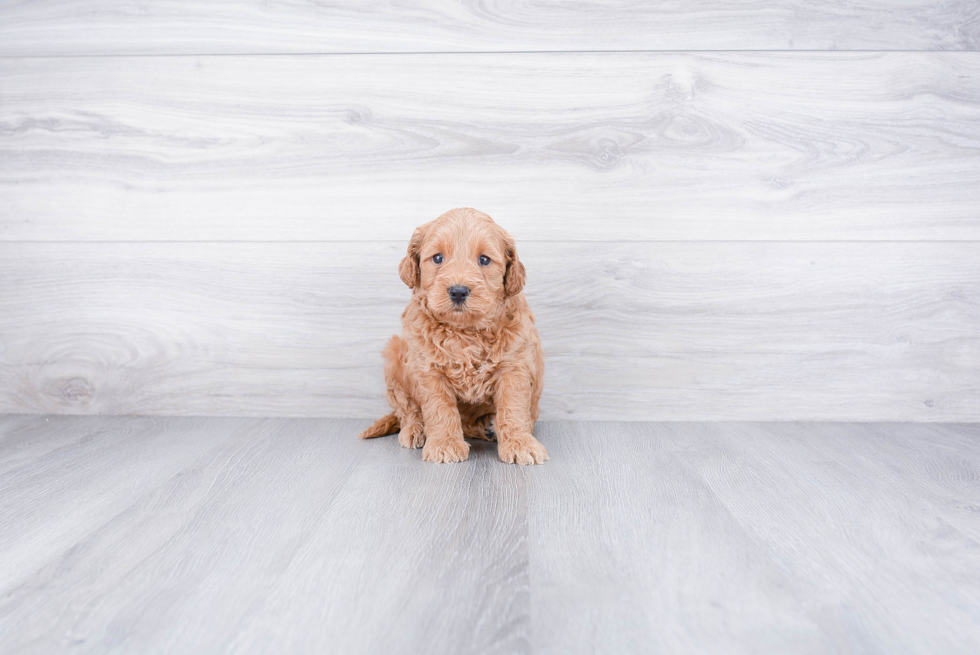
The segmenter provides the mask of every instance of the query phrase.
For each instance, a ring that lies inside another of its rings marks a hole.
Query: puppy
[[[540,340],[523,293],[526,270],[519,259],[513,238],[486,214],[470,207],[451,210],[415,230],[399,268],[400,279],[414,291],[402,316],[403,334],[391,338],[384,351],[387,398],[393,411],[358,436],[365,439],[399,433],[399,443],[406,448],[423,448],[423,459],[430,462],[458,462],[468,459],[469,447],[463,437],[497,440],[499,458],[506,463],[531,464],[548,460],[546,449],[532,436],[542,389],[544,362]]]

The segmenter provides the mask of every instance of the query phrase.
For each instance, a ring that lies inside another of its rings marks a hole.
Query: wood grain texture
[[[453,206],[476,206],[506,224],[520,240],[980,240],[980,53],[575,54],[362,56],[42,58],[0,60],[0,240],[394,240]]]
[[[530,275],[526,292],[537,319],[548,359],[542,406],[543,418],[980,421],[980,261],[977,243],[730,243],[528,243],[518,245]],[[377,416],[385,411],[380,351],[388,337],[400,329],[399,316],[410,294],[394,273],[405,243],[223,244],[195,243],[22,244],[0,244],[0,412],[34,413],[319,416]]]
[[[33,55],[268,53],[594,50],[974,50],[980,48],[980,10],[973,0],[904,0],[900,5],[888,0],[817,2],[802,0],[757,0],[735,3],[717,0],[693,2],[524,2],[520,1],[444,3],[433,0],[405,3],[342,1],[308,3],[244,0],[216,3],[171,0],[141,3],[100,0],[49,0],[26,2],[7,2],[0,5],[0,57]]]
[[[966,470],[977,477],[980,434],[975,427],[970,440],[951,435],[946,431],[887,425],[818,427],[793,425],[733,426],[693,426],[684,455],[756,543],[779,562],[790,577],[808,581],[812,615],[820,622],[844,622],[834,633],[833,651],[900,652],[971,652],[980,647],[980,559],[980,544],[975,537],[980,517],[970,506],[977,494],[959,489],[955,508],[946,498],[936,504],[934,480],[924,483],[936,458],[953,465],[950,473]],[[956,458],[932,457],[908,464],[913,452],[951,450]],[[968,531],[961,530],[943,517],[951,510]],[[868,430],[880,431],[869,441]],[[904,477],[911,467],[913,478]],[[930,611],[943,606],[941,614]]]
[[[536,432],[553,457],[545,465],[523,468],[498,462],[493,444],[475,442],[469,462],[453,465],[429,465],[391,438],[361,442],[353,437],[368,421],[291,419],[0,417],[0,436],[16,435],[30,449],[32,425],[39,437],[35,457],[0,467],[0,562],[41,543],[44,551],[0,570],[0,652],[9,653],[181,652],[503,653],[724,652],[972,654],[980,647],[980,515],[976,510],[980,460],[980,425],[541,422]],[[46,448],[56,432],[68,450],[60,455]]]
[[[551,424],[539,427],[539,439],[558,454],[544,466],[532,471],[528,536],[531,579],[531,602],[535,653],[672,653],[695,652],[753,653],[766,652],[820,653],[832,650],[827,634],[837,626],[820,626],[808,617],[812,604],[805,584],[788,576],[779,562],[764,553],[697,474],[687,469],[660,425],[596,423]]]
[[[545,425],[540,435],[554,459],[534,473],[528,516],[534,653],[612,652],[835,652],[970,653],[980,647],[980,544],[975,537],[980,518],[973,506],[975,491],[955,482],[967,472],[975,481],[980,464],[980,431],[974,424],[964,436],[939,427],[892,424],[734,424],[686,423],[618,425],[604,424]]]
[[[60,469],[43,459],[14,478],[2,478],[18,495],[5,494],[0,514],[13,529],[5,532],[4,562],[11,562],[10,550],[43,543],[46,550],[16,569],[22,580],[3,580],[0,625],[8,626],[0,636],[4,652],[54,652],[62,650],[147,652],[143,647],[152,643],[154,652],[217,652],[282,571],[321,521],[364,451],[352,447],[356,440],[330,439],[355,428],[352,422],[335,422],[328,426],[308,421],[272,422],[262,419],[208,419],[172,420],[118,419],[110,423],[110,433],[130,432],[130,438],[104,450],[105,438],[83,440],[72,456],[60,459]],[[71,489],[74,504],[113,506],[113,513],[95,516],[75,514],[65,503],[53,498],[43,512],[30,503],[34,496],[46,495],[51,485]],[[23,514],[45,516],[43,530],[19,517]],[[52,533],[75,535],[67,547],[51,538]],[[103,480],[104,488],[94,489],[79,482],[91,477]],[[179,459],[181,466],[160,466]]]
[[[366,453],[338,498],[262,600],[261,605],[235,637],[233,652],[323,652],[323,644],[331,644],[331,652],[354,653],[482,654],[527,652],[529,624],[526,469],[498,462],[495,443],[472,443],[470,460],[459,466],[424,466],[420,451],[399,448],[396,439],[380,439],[357,444]],[[353,441],[354,430],[328,430],[324,448],[339,439]],[[297,606],[296,597],[320,598],[309,607]]]
[[[0,472],[6,473],[23,463],[35,460],[46,454],[62,449],[73,441],[83,438],[96,431],[105,422],[100,417],[89,417],[84,421],[75,421],[66,416],[47,416],[41,421],[34,415],[6,415],[0,423]],[[66,430],[66,421],[71,421],[71,427]]]
[[[227,438],[235,421],[229,419],[209,422],[205,425],[182,422],[180,430],[174,430],[172,421],[165,419],[128,418],[111,421],[90,419],[64,428],[68,437],[64,443],[28,462],[5,462],[0,485],[0,523],[8,527],[0,535],[0,588],[8,589],[75,544],[95,527],[119,515],[146,489],[157,485],[184,470],[197,458],[206,456],[216,438]]]

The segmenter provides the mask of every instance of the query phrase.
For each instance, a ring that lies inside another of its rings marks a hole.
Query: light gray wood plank
[[[254,415],[369,416],[385,409],[381,353],[386,338],[400,329],[400,314],[410,292],[397,278],[396,267],[405,245],[334,244],[4,244],[0,256],[0,390],[0,412],[31,404],[30,412],[58,413],[57,406],[72,413],[195,415],[221,413]]]
[[[0,415],[0,476],[6,475],[47,454],[84,439],[105,428],[107,419],[101,417],[93,416],[81,420],[77,417],[61,416],[45,416],[39,419],[36,415]]]
[[[587,2],[565,3],[472,2],[447,4],[434,1],[366,5],[362,2],[270,3],[250,0],[216,3],[170,0],[147,3],[65,0],[41,2],[6,2],[0,9],[0,55],[29,55],[324,52],[400,52],[534,50],[761,50],[769,49],[834,50],[976,50],[980,41],[980,11],[972,0],[904,0],[899,6],[887,0],[817,3],[800,0],[763,0],[751,2]]]
[[[89,521],[76,544],[48,559],[38,570],[27,569],[24,581],[5,590],[0,603],[0,625],[17,627],[0,633],[5,652],[125,652],[219,652],[212,644],[234,632],[240,619],[262,596],[324,515],[358,461],[361,450],[352,436],[363,421],[314,421],[218,420],[170,419],[163,432],[174,451],[185,455],[183,466],[170,472],[158,483],[111,494],[115,502],[125,501],[124,509],[106,521]],[[109,457],[100,470],[105,477],[127,477],[139,472],[137,467]],[[104,502],[105,490],[95,492],[75,483],[75,491],[89,502]],[[146,448],[144,436],[135,434],[127,448]],[[30,526],[12,521],[11,530],[24,534]],[[208,445],[203,452],[187,446],[198,441]],[[187,641],[186,648],[175,649],[168,641]],[[338,432],[351,439],[336,439]]]
[[[80,539],[78,544],[3,595],[0,604],[0,643],[6,652],[270,652],[333,652],[480,653],[525,651],[527,610],[524,470],[497,462],[491,445],[474,447],[472,460],[459,466],[430,466],[422,463],[419,451],[402,450],[394,439],[365,442],[353,438],[365,421],[252,421],[232,439],[212,443],[213,449],[151,491],[132,495],[128,509]],[[184,419],[169,422],[174,448],[186,448],[182,430],[194,431],[201,421]],[[111,459],[103,470],[106,475],[128,475],[132,468]]]
[[[895,502],[902,505],[924,503],[931,508],[930,523],[939,535],[962,533],[980,545],[980,424],[960,425],[870,423],[844,426],[837,430],[823,430],[807,425],[800,426],[797,438],[806,440],[810,449],[821,453],[830,460],[835,452],[847,452],[849,457],[841,464],[854,474],[857,469],[883,498],[893,494]],[[900,496],[893,492],[897,489],[905,490]]]
[[[980,541],[946,522],[934,501],[931,485],[921,487],[922,474],[928,472],[929,462],[920,460],[917,467],[893,449],[886,458],[866,447],[864,429],[851,425],[796,426],[791,424],[727,425],[666,425],[667,430],[682,434],[688,445],[677,453],[691,464],[757,544],[780,563],[789,576],[809,582],[813,617],[841,624],[840,629],[827,630],[834,637],[833,652],[974,653],[980,646]],[[909,427],[896,424],[886,427],[889,439],[927,449],[948,441],[950,433],[937,427],[926,437],[908,434]],[[974,472],[980,464],[980,447],[959,448]],[[887,470],[896,463],[919,469],[916,476],[908,477]],[[963,512],[961,517],[980,528],[980,516]],[[961,489],[947,486],[946,491],[966,500]]]
[[[976,421],[980,416],[980,261],[977,243],[732,243],[615,244],[529,243],[518,246],[530,274],[526,292],[537,319],[547,357],[543,418],[662,420],[723,419]],[[400,329],[399,316],[410,294],[395,274],[405,244],[8,244],[0,246],[0,411],[28,413],[320,416],[377,416],[386,411],[380,351],[389,336]]]
[[[536,653],[668,653],[701,652],[748,653],[770,652],[817,653],[832,652],[832,636],[839,622],[823,622],[813,613],[815,603],[804,584],[787,574],[780,562],[765,554],[709,488],[677,458],[671,438],[658,425],[612,423],[543,424],[537,432],[553,457],[546,465],[531,471],[528,549],[531,575],[532,651]]]
[[[322,652],[327,644],[332,652],[445,654],[528,653],[529,623],[526,468],[500,463],[494,442],[471,442],[470,460],[458,465],[425,465],[418,450],[401,449],[394,437],[358,444],[368,453],[345,487],[342,499],[332,506],[314,533],[245,620],[229,651],[236,653],[262,651]],[[320,599],[310,604],[296,603],[296,597]],[[351,439],[353,430],[336,438]]]
[[[0,59],[0,240],[351,240],[402,239],[420,224],[455,206],[475,206],[495,217],[521,240],[863,240],[980,240],[980,55],[973,53],[764,53],[664,54],[610,53],[602,54],[60,58]]]
[[[173,419],[129,417],[92,426],[89,421],[66,425],[66,430],[79,430],[63,445],[0,475],[0,541],[0,593],[8,591],[54,558],[61,556],[92,530],[124,512],[143,494],[155,488],[227,439],[245,420],[181,421],[177,430]]]
[[[529,544],[534,652],[802,652],[973,653],[980,642],[980,542],[942,520],[943,496],[967,504],[975,493],[954,482],[966,465],[975,471],[980,462],[980,442],[968,441],[944,427],[911,425],[686,423],[647,424],[579,423],[570,425],[545,424],[539,432],[553,459],[530,479]],[[914,457],[936,449],[949,453],[948,459]],[[980,525],[980,515],[963,511],[961,517]]]
[[[39,456],[0,496],[5,529],[0,537],[28,544],[49,531],[32,516],[67,504],[121,507],[116,513],[66,512],[57,520],[73,526],[73,537],[49,556],[18,569],[23,576],[0,589],[0,651],[5,653],[116,652],[267,652],[544,653],[631,652],[974,653],[980,640],[980,542],[969,535],[980,515],[971,513],[980,453],[977,425],[738,423],[540,423],[536,432],[553,457],[545,465],[525,468],[499,463],[492,443],[476,442],[468,463],[431,466],[392,439],[355,440],[365,420],[142,419],[107,417],[99,436],[74,444],[70,457]],[[46,418],[0,417],[0,434],[36,427],[40,441],[49,439]],[[86,432],[91,417],[57,418],[66,431]],[[172,461],[158,479],[146,479],[147,465],[165,455]],[[65,493],[39,508],[36,499],[57,486]],[[113,484],[92,485],[88,473],[95,471]],[[944,521],[959,506],[959,526]]]

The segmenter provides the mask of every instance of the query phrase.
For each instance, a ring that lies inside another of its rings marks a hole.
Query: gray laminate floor
[[[468,463],[431,466],[390,438],[362,442],[353,438],[367,420],[88,418],[7,416],[0,419],[0,653],[112,652],[511,653],[980,653],[980,425],[907,424],[665,423],[542,423],[536,431],[553,458],[543,466],[524,468],[499,463],[493,444],[475,443]]]

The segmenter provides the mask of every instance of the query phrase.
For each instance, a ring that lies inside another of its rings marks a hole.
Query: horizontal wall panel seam
[[[518,243],[551,244],[724,244],[748,244],[755,243],[786,244],[887,244],[912,243],[935,244],[980,244],[980,240],[968,239],[778,239],[688,239],[684,240],[672,239],[603,239],[599,240],[571,239],[532,239],[522,238]],[[124,244],[218,244],[226,245],[239,244],[353,244],[406,245],[412,233],[406,233],[405,238],[369,239],[319,239],[279,240],[273,239],[251,240],[102,240],[0,240],[0,246],[22,244],[41,245],[54,244],[89,245]]]
[[[189,53],[105,54],[12,55],[0,55],[0,60],[33,59],[110,59],[133,58],[212,58],[246,57],[371,57],[375,56],[390,57],[417,56],[510,55],[519,56],[548,55],[649,54],[788,54],[935,54],[980,55],[980,51],[970,50],[849,49],[826,49],[804,50],[780,49],[765,50],[755,49],[715,49],[711,50],[685,49],[659,50],[650,49],[646,50],[559,50],[469,51],[341,52],[304,52],[298,53],[284,52],[226,53],[204,52]]]

